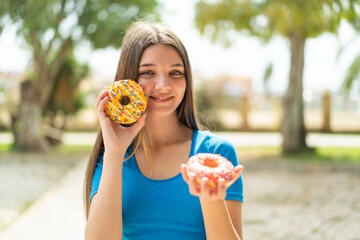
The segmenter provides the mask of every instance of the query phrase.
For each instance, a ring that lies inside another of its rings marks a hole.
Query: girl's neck
[[[165,144],[169,144],[178,142],[187,139],[191,130],[187,127],[179,122],[175,113],[173,115],[166,117],[152,117],[148,116],[146,120],[146,130],[148,135],[149,141],[149,147],[153,147],[162,146]]]

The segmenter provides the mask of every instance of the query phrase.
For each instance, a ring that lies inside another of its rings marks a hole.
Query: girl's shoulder
[[[193,141],[195,141],[194,145],[197,150],[201,150],[200,152],[218,153],[228,151],[235,151],[235,149],[233,145],[229,140],[224,137],[220,136],[215,133],[211,132],[207,130],[195,130],[194,132]]]

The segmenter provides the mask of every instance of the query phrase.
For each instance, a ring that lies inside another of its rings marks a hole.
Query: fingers
[[[181,173],[184,180],[188,185],[190,194],[198,197],[204,200],[208,200],[225,199],[226,195],[227,186],[225,184],[225,179],[221,178],[218,181],[217,187],[215,188],[210,186],[208,177],[203,177],[199,184],[196,180],[196,176],[191,174],[190,173],[190,177],[187,173],[187,168],[185,164],[181,164]]]
[[[204,177],[201,182],[201,191],[199,195],[199,197],[203,200],[220,200],[218,199],[224,200],[226,196],[226,192],[225,179],[221,178],[218,181],[217,187],[216,188],[212,187],[210,187],[209,180],[208,178]]]
[[[234,168],[235,174],[234,179],[233,177],[233,181],[235,181],[240,177],[243,170],[243,166],[241,165],[239,165]]]
[[[190,174],[189,179],[189,184],[188,182],[189,187],[189,191],[191,195],[198,196],[200,195],[200,190],[197,185],[196,180],[196,176],[194,174]]]
[[[220,180],[219,178],[218,185],[218,189],[217,194],[218,198],[223,199],[225,199],[226,195],[225,179],[221,178]]]
[[[190,176],[188,175],[187,168],[186,164],[181,164],[181,173],[184,180],[188,185],[190,194],[195,196],[199,196],[200,194],[200,188],[198,187],[198,183],[196,182],[196,178],[195,174],[190,174]]]
[[[105,105],[108,101],[109,99],[107,95],[108,95],[107,88],[108,87],[104,87],[101,91],[98,97],[97,98],[95,105],[96,112],[98,116],[100,121],[106,117],[104,109]]]
[[[100,93],[97,98],[95,104],[95,109],[98,109],[100,103],[103,98],[108,95],[107,88],[107,86],[105,86],[100,92]]]
[[[195,174],[192,174],[188,175],[187,172],[187,168],[185,164],[181,164],[181,173],[184,180],[188,185],[190,194],[194,196],[197,196],[205,200],[213,199],[217,199],[219,198],[224,199],[226,195],[225,179],[220,179],[217,189],[210,187],[209,180],[207,177],[203,177],[200,182],[200,183],[197,182]]]
[[[240,174],[243,170],[243,166],[241,165],[237,165],[234,169],[236,173],[240,172]]]
[[[189,177],[187,173],[187,166],[185,164],[181,164],[181,173],[184,180],[188,185],[189,183]]]
[[[204,199],[209,199],[211,195],[209,187],[209,179],[207,177],[203,177],[201,180],[201,193],[200,197]]]
[[[103,127],[104,121],[105,121],[107,125],[111,124],[110,119],[106,117],[105,111],[104,109],[105,105],[108,101],[108,97],[105,97],[99,102],[98,107],[96,111],[99,119],[100,121],[100,125],[102,125]]]
[[[134,125],[129,128],[132,129],[136,135],[144,126],[145,124],[145,122],[147,115],[145,112],[137,121]]]

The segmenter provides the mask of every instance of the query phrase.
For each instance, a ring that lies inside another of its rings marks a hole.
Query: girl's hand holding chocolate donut
[[[105,104],[107,103],[109,99],[106,85],[101,91],[96,101],[95,107],[97,115],[99,119],[103,137],[104,145],[107,150],[121,150],[125,151],[130,145],[132,141],[145,124],[146,113],[144,113],[142,117],[131,127],[124,127],[108,118],[105,113],[104,108]]]
[[[195,174],[188,174],[187,168],[188,167],[184,164],[181,165],[181,170],[182,176],[184,180],[188,185],[190,194],[197,196],[202,200],[224,200],[226,196],[226,190],[232,185],[225,185],[225,179],[221,177],[218,181],[217,187],[215,189],[209,187],[209,179],[206,177],[201,178],[201,182],[200,185],[197,183]],[[232,180],[232,183],[236,181],[241,175],[242,169],[243,171],[243,166],[239,165],[234,168],[235,174],[235,175]]]

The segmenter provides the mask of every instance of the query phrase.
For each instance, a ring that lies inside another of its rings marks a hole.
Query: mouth
[[[158,96],[149,96],[151,97],[148,97],[156,102],[167,102],[173,99],[175,97],[171,96],[162,97]]]

